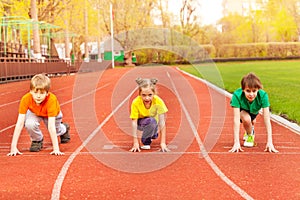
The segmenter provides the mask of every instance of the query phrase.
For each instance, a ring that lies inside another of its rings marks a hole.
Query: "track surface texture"
[[[52,84],[51,91],[58,96],[64,116],[62,121],[70,123],[71,142],[66,144],[60,144],[60,150],[66,154],[62,156],[49,155],[52,150],[52,146],[49,135],[44,125],[40,125],[44,134],[44,148],[38,153],[29,152],[30,138],[24,128],[19,140],[18,147],[23,154],[15,157],[6,156],[9,152],[20,99],[29,89],[29,81],[18,82],[0,85],[0,158],[0,199],[50,199],[54,200],[65,199],[198,199],[300,199],[300,135],[272,120],[274,146],[281,152],[274,154],[264,152],[266,141],[266,132],[262,117],[258,115],[256,127],[256,138],[257,146],[252,148],[243,148],[245,152],[233,153],[227,152],[233,144],[233,114],[229,103],[230,99],[221,92],[214,90],[204,83],[171,67],[158,67],[122,68],[86,72],[73,75],[51,78]],[[135,81],[136,77],[157,77],[159,81],[157,87],[159,96],[163,98],[169,110],[167,117],[167,143],[171,152],[158,152],[160,138],[153,141],[151,150],[143,150],[139,153],[128,152],[132,145],[131,128],[129,113],[131,100],[138,94]]]

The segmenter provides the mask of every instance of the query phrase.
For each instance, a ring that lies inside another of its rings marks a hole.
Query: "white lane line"
[[[110,151],[96,152],[92,152],[88,151],[90,152],[81,152],[77,155],[83,156],[88,155],[86,156],[93,155],[119,155],[128,154],[128,152]],[[40,154],[23,154],[22,157],[49,157],[49,153],[43,152],[38,153]],[[263,155],[271,155],[267,152],[244,152],[238,155],[243,155],[247,156],[252,155],[252,156]],[[168,154],[188,155],[195,155],[201,153],[198,151],[194,152],[168,152]],[[275,154],[277,155],[300,155],[300,152],[296,152],[292,151],[290,152],[279,152]],[[235,155],[229,152],[209,152],[209,154],[222,155],[226,156],[231,155]],[[161,152],[157,151],[158,152],[153,151],[152,154],[156,154],[161,155]],[[64,152],[66,156],[70,155],[74,152]],[[2,146],[0,149],[1,154],[3,151],[4,153],[4,149]],[[129,146],[125,148],[128,149],[133,146]],[[5,150],[5,155],[7,154],[7,150]],[[159,150],[159,148],[156,149]]]
[[[1,130],[0,129],[0,133],[4,132],[5,131],[14,127],[15,127],[15,124],[11,125]]]
[[[77,100],[89,95],[93,94],[97,91],[106,87],[111,84],[108,83],[91,91],[75,98],[73,98],[61,104],[61,106],[65,105],[69,103],[77,101]]]
[[[56,180],[52,191],[51,200],[58,200],[60,199],[60,195],[61,189],[64,179],[71,164],[77,155],[79,155],[81,150],[85,147],[100,130],[116,112],[122,107],[125,102],[129,100],[132,95],[136,90],[136,88],[116,107],[103,121],[89,136],[70,156],[63,166]]]
[[[128,152],[110,151],[104,151],[102,152],[80,152],[80,155],[98,155],[115,154],[117,155],[128,154]],[[268,152],[244,152],[238,155],[248,155],[246,156],[253,155],[270,155],[270,153]],[[168,152],[168,154],[188,155],[191,154],[198,154],[201,152],[197,151],[195,152]],[[300,155],[300,152],[279,152],[275,154],[278,155]],[[228,155],[235,155],[229,152],[209,152],[209,154]],[[160,151],[154,152],[156,151],[152,151],[151,154],[156,154],[161,155],[161,153]],[[128,149],[133,146],[127,146],[126,149]],[[157,150],[160,150],[160,148],[157,148]],[[46,154],[44,155],[48,155],[50,154]],[[71,154],[71,152],[68,153]],[[169,149],[169,144],[168,147]]]
[[[8,102],[10,103],[1,104],[0,107],[0,108],[13,104],[17,103],[21,100],[15,100],[17,101]]]
[[[245,199],[249,200],[253,200],[253,198],[242,189],[238,186],[225,175],[218,167],[213,161],[208,154],[198,134],[197,129],[194,124],[193,125],[192,119],[183,102],[180,96],[172,79],[169,73],[167,71],[167,76],[168,76],[171,82],[173,88],[178,100],[179,101],[183,111],[184,112],[187,119],[195,137],[200,149],[200,151],[203,157],[210,166],[215,173],[229,186],[241,196]]]

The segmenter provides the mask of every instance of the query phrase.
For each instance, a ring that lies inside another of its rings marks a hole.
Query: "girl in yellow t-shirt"
[[[159,131],[161,135],[161,141],[160,145],[161,147],[161,151],[165,152],[169,151],[166,144],[166,135],[165,114],[168,110],[164,102],[160,97],[156,95],[156,88],[155,86],[158,80],[154,78],[150,79],[137,78],[136,81],[139,87],[139,95],[132,101],[130,117],[132,120],[133,142],[133,147],[129,150],[132,152],[140,152],[142,149],[149,150],[152,139],[157,139]],[[142,131],[142,136],[141,141],[143,145],[140,147],[137,135],[137,131]]]

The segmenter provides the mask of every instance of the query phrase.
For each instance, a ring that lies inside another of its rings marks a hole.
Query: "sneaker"
[[[243,138],[244,141],[246,141],[248,137],[247,131],[246,133],[245,131]],[[254,129],[254,127],[252,127],[252,131],[251,135],[254,135],[255,134]]]
[[[43,139],[40,141],[32,141],[30,149],[30,152],[38,152],[42,149],[43,145]]]
[[[144,145],[140,147],[141,149],[146,150],[150,150],[151,149],[150,145]]]
[[[66,127],[66,132],[62,135],[60,136],[61,142],[62,143],[68,143],[70,140],[70,136],[69,132],[70,128],[69,124],[65,123],[61,123]]]
[[[248,136],[247,132],[245,132],[243,137],[243,141],[246,141],[248,137]]]
[[[255,135],[253,134],[249,134],[251,135],[247,135],[247,139],[245,140],[244,145],[246,147],[254,147],[255,145],[254,141]]]

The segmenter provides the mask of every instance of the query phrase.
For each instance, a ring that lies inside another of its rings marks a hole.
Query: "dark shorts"
[[[240,111],[244,111],[248,113],[250,115],[251,121],[255,120],[257,116],[257,114],[253,114],[249,112],[251,111],[240,108]],[[240,119],[241,124],[242,122],[242,120]]]

